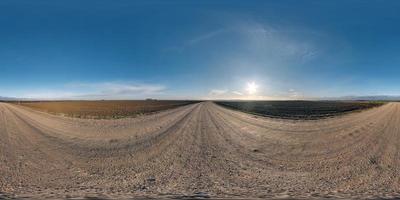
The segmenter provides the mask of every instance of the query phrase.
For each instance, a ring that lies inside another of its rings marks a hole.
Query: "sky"
[[[318,0],[246,1],[239,0],[195,1],[186,0],[174,1],[88,0],[84,1],[72,0],[1,0],[0,5],[0,96],[43,99],[139,99],[148,98],[173,99],[301,99],[352,96],[387,95],[400,95],[400,1],[343,0],[327,1]]]

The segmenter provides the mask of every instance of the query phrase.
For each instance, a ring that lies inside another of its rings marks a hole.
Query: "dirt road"
[[[102,197],[119,198],[136,196],[186,197],[252,197],[256,198],[271,197],[327,197],[331,196],[344,197],[387,197],[400,196],[400,104],[392,103],[365,111],[328,119],[309,121],[295,121],[264,118],[226,109],[209,102],[204,102],[161,112],[156,114],[132,118],[113,120],[98,120],[67,118],[48,114],[9,104],[0,104],[0,191],[4,197],[91,197]]]

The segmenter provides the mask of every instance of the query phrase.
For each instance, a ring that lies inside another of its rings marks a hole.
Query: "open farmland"
[[[179,101],[157,100],[124,100],[122,101],[42,101],[22,102],[17,104],[24,106],[37,110],[54,114],[64,115],[69,117],[88,118],[103,119],[114,118],[133,117],[141,114],[150,113],[173,108],[190,104],[198,102],[199,101]]]
[[[330,117],[342,114],[371,108],[383,105],[383,102],[354,101],[217,101],[216,103],[225,107],[235,109],[249,113],[271,117],[291,119],[316,119]]]

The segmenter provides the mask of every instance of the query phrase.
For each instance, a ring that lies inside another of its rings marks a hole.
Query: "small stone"
[[[156,178],[154,177],[150,177],[146,180],[150,182],[155,182],[156,180]]]

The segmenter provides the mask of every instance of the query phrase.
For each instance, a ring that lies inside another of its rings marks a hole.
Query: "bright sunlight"
[[[250,94],[254,94],[256,93],[259,86],[254,82],[251,82],[247,83],[246,91]]]

